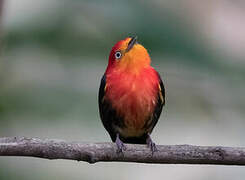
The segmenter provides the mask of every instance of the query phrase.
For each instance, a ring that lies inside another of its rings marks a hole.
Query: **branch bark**
[[[116,145],[113,143],[86,143],[68,142],[61,140],[44,139],[19,137],[7,137],[3,138],[0,138],[0,156],[26,156],[50,159],[65,159],[81,161],[85,161],[89,163],[94,163],[102,161],[134,162],[141,163],[175,164],[204,164],[227,165],[245,165],[245,148],[241,147],[232,147],[210,146],[177,145],[158,145],[157,147],[158,151],[152,154],[149,148],[145,145],[126,144],[126,150],[118,154]]]

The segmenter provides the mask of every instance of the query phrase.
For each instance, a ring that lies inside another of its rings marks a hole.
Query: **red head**
[[[150,60],[151,62],[149,55],[147,51],[142,45],[138,44],[137,39],[137,37],[129,38],[129,37],[116,43],[112,49],[110,53],[108,66],[106,72],[110,71],[112,69],[120,71],[125,71],[129,73],[138,74],[142,69],[150,66]]]

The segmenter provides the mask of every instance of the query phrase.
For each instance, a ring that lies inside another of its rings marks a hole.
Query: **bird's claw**
[[[157,151],[157,149],[156,145],[152,140],[149,134],[148,137],[146,141],[147,143],[147,145],[151,150],[153,156],[153,153]]]
[[[125,152],[126,148],[123,142],[120,140],[119,135],[117,135],[115,143],[116,143],[117,147],[117,153],[122,153],[124,149]]]

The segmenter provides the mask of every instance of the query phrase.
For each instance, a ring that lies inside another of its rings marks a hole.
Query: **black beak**
[[[131,50],[133,46],[137,43],[137,36],[134,37],[133,36],[128,44],[126,51],[127,52]]]

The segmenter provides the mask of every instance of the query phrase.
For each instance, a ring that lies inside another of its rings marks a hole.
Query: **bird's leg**
[[[116,141],[115,142],[117,146],[118,149],[117,150],[118,153],[122,153],[123,150],[126,150],[126,147],[125,147],[123,142],[120,140],[118,132],[116,136]]]
[[[152,140],[149,133],[148,132],[148,136],[146,140],[147,146],[151,149],[152,153],[152,154],[157,151],[156,145]]]

